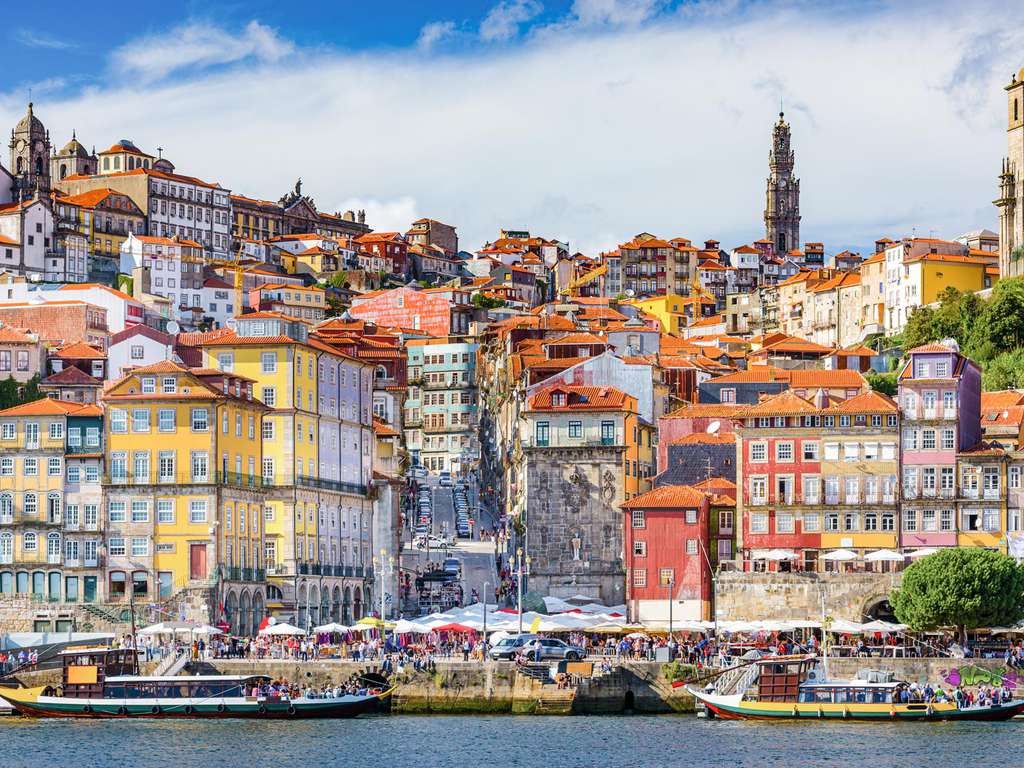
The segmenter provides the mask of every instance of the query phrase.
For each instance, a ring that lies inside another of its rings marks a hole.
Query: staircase
[[[718,677],[715,681],[715,692],[720,695],[732,695],[745,693],[758,678],[760,668],[758,664],[752,664],[748,666],[743,666],[729,670]]]
[[[189,654],[186,652],[178,654],[170,654],[163,658],[151,675],[155,677],[166,676],[176,676],[185,669],[189,661]]]

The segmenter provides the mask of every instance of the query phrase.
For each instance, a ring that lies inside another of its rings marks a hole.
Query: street
[[[406,546],[402,554],[402,567],[411,571],[426,570],[429,564],[437,567],[449,556],[458,558],[462,564],[462,584],[465,603],[470,603],[473,590],[477,590],[482,600],[485,594],[484,582],[488,582],[487,593],[492,599],[495,582],[494,557],[494,541],[480,541],[476,538],[481,527],[480,515],[484,514],[483,527],[492,530],[495,522],[478,505],[478,496],[475,483],[471,482],[467,495],[471,510],[470,516],[474,521],[472,540],[455,538],[455,516],[453,488],[440,486],[437,477],[432,474],[420,483],[432,489],[433,501],[432,532],[438,535],[452,536],[456,545],[449,550],[429,549],[416,549],[410,542],[410,532],[406,530],[403,536]]]

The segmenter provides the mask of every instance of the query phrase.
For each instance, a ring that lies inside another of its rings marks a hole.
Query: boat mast
[[[129,584],[129,591],[130,618],[131,626],[131,640],[132,662],[134,673],[137,677],[140,673],[138,659],[138,655],[135,612],[134,601],[134,584]]]
[[[832,623],[830,618],[826,616],[825,609],[825,596],[823,588],[820,595],[821,608],[822,642],[821,641],[822,662],[823,676],[826,681],[830,679],[828,660],[828,643],[829,629]]]

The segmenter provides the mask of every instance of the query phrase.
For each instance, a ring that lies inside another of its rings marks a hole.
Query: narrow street
[[[453,488],[440,486],[437,477],[432,474],[420,483],[432,489],[433,499],[432,533],[454,538],[455,544],[450,550],[430,549],[416,549],[411,542],[411,533],[407,528],[403,533],[403,539],[406,543],[402,556],[402,568],[415,572],[418,568],[422,572],[430,565],[438,568],[446,557],[457,557],[462,563],[462,584],[465,604],[470,603],[473,590],[477,590],[482,600],[485,594],[484,584],[487,583],[486,592],[492,600],[495,583],[494,554],[494,541],[480,541],[478,537],[482,522],[484,529],[493,530],[494,521],[487,512],[478,507],[478,496],[475,483],[470,483],[467,496],[471,509],[470,517],[474,520],[473,539],[460,539],[455,536],[455,516]]]

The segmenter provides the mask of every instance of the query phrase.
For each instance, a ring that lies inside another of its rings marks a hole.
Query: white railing
[[[767,496],[751,496],[750,504],[753,506],[762,506],[767,505],[768,501]]]
[[[839,495],[830,495],[826,494],[825,503],[830,505],[834,505],[839,503]]]
[[[988,488],[984,489],[984,499],[998,499],[1000,495],[1000,490],[997,486],[997,488]]]
[[[957,419],[957,408],[943,408],[943,417],[946,419]]]
[[[883,494],[883,504],[894,504],[896,501],[895,494]]]

